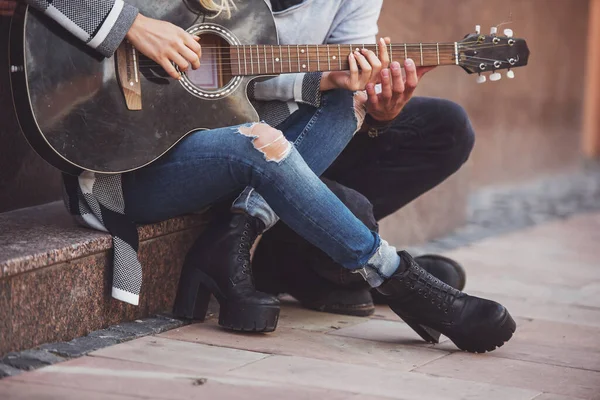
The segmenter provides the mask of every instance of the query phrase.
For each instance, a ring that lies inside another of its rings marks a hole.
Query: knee
[[[283,161],[289,154],[292,148],[291,144],[285,137],[282,132],[264,123],[258,123],[247,126],[243,126],[239,128],[239,133],[245,136],[252,138],[252,142],[255,149],[263,154],[266,161],[277,162]]]
[[[443,131],[450,135],[452,139],[452,143],[447,150],[445,162],[448,167],[452,167],[457,171],[468,159],[475,144],[475,134],[466,110],[460,105],[454,102],[447,100],[441,100],[438,106],[438,114],[443,125]]]

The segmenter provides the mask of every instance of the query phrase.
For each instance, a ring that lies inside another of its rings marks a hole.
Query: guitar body
[[[218,44],[277,44],[277,31],[272,15],[264,0],[245,0],[236,4],[238,8],[228,19],[225,15],[212,19],[205,18],[200,9],[195,9],[195,1],[129,0],[146,16],[168,21],[200,36],[204,47],[202,60],[206,73],[192,80],[186,78],[182,81],[166,78],[163,69],[138,55],[139,73],[134,76],[141,90],[141,109],[131,110],[127,107],[124,90],[119,79],[117,55],[105,60],[57,24],[33,9],[22,5],[13,16],[10,34],[11,85],[14,104],[22,130],[30,144],[44,159],[57,168],[68,173],[77,173],[82,170],[105,173],[120,173],[140,168],[156,160],[192,131],[235,125],[258,120],[258,115],[248,100],[246,89],[253,76],[221,76],[211,69],[210,58],[226,58],[228,53],[215,53]]]

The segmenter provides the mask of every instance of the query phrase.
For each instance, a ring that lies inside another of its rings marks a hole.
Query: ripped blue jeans
[[[123,185],[126,214],[137,223],[155,222],[198,211],[212,203],[242,192],[233,205],[259,218],[269,227],[280,218],[293,230],[326,253],[344,267],[360,272],[375,287],[396,271],[400,261],[394,249],[356,218],[319,178],[344,149],[362,124],[365,112],[362,105],[350,91],[334,90],[323,93],[322,104],[318,109],[303,106],[276,130],[264,124],[250,124],[192,133],[158,161],[144,168],[123,175]]]

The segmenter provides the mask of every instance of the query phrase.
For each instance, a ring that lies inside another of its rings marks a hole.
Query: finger
[[[372,70],[372,66],[363,55],[359,52],[355,50],[354,55],[359,66],[361,70],[359,75],[360,83],[360,89],[364,89],[365,85],[370,81]]]
[[[374,108],[378,107],[379,103],[379,98],[377,94],[375,89],[375,85],[373,83],[369,83],[366,87],[366,90],[368,98],[368,102],[370,106],[370,107]]]
[[[387,45],[391,44],[391,38],[389,37],[384,37],[384,40]]]
[[[407,59],[404,64],[405,66],[406,78],[404,96],[409,98],[413,93],[417,86],[418,80],[417,72],[415,64],[412,59]]]
[[[196,54],[199,59],[201,58],[202,50],[201,46],[198,42],[201,38],[195,35],[186,34],[184,38],[184,44],[192,51]]]
[[[386,68],[381,71],[381,96],[385,103],[389,103],[391,100],[393,95],[392,84],[392,77],[390,73],[390,70]]]
[[[359,83],[359,71],[357,62],[355,57],[353,53],[350,53],[349,58],[348,56],[350,71],[351,89],[354,89],[354,86],[358,87]]]
[[[184,72],[188,70],[189,66],[189,62],[181,55],[179,53],[173,52],[169,57],[172,62],[173,62],[179,67],[180,71]]]
[[[418,67],[417,70],[417,76],[419,80],[427,73],[436,68],[436,66],[431,66],[427,67]]]
[[[172,64],[170,60],[166,58],[159,60],[158,62],[169,75],[173,78],[179,80],[181,79],[181,76]]]
[[[400,64],[397,62],[392,62],[391,66],[392,92],[392,98],[394,102],[403,95],[405,88],[404,81]]]
[[[371,73],[370,77],[369,82],[374,83],[378,83],[380,77],[379,75],[382,68],[382,64],[381,61],[373,51],[365,49],[361,49],[362,53],[367,60],[371,67]]]
[[[385,39],[381,38],[378,45],[379,47],[379,57],[382,64],[382,69],[389,68],[390,59],[388,50],[387,45]]]
[[[182,56],[191,64],[193,69],[198,69],[200,66],[200,60],[197,54],[188,47],[184,46],[182,46],[179,51]]]

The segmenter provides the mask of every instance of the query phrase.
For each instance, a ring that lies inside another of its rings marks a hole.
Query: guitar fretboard
[[[337,45],[332,44],[328,45],[252,45],[230,46],[231,71],[233,75],[263,75],[306,72],[349,70],[349,64],[348,57],[351,52],[364,48],[374,51],[379,57],[379,47],[375,45],[359,45],[351,44]],[[419,43],[414,44],[387,45],[387,49],[391,61],[397,61],[402,64],[407,58],[412,58],[417,66],[458,65],[458,43]]]

